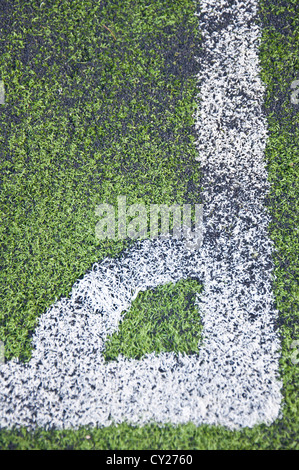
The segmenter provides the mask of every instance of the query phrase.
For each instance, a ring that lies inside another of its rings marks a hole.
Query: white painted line
[[[77,428],[83,425],[104,426],[125,421],[140,425],[150,422],[175,424],[191,422],[222,425],[232,429],[263,423],[271,424],[280,414],[282,396],[278,368],[280,345],[274,326],[277,314],[274,308],[271,284],[272,274],[272,246],[267,233],[269,217],[263,205],[265,195],[269,187],[264,159],[267,131],[265,118],[262,113],[263,87],[259,77],[258,49],[260,30],[252,21],[257,9],[257,0],[233,1],[203,0],[200,27],[204,34],[205,56],[201,59],[200,90],[200,109],[197,117],[199,162],[204,173],[204,213],[205,223],[203,244],[199,251],[188,251],[183,241],[159,240],[139,242],[120,259],[107,259],[93,267],[73,288],[70,297],[59,300],[42,316],[35,332],[33,357],[27,366],[12,360],[0,367],[0,427],[17,426],[55,428]],[[191,276],[195,276],[204,283],[204,293],[197,301],[203,324],[203,343],[199,345],[198,355],[183,356],[170,353],[148,355],[138,361],[119,356],[118,361],[106,364],[102,355],[108,336],[116,330],[120,321],[140,291]]]

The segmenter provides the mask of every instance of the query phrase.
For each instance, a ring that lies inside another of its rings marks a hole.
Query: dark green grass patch
[[[201,338],[202,324],[196,302],[196,294],[201,291],[201,285],[194,279],[180,280],[176,284],[170,283],[138,294],[129,311],[125,315],[118,329],[106,343],[104,354],[106,361],[116,360],[119,354],[132,358],[139,359],[146,354],[153,353],[170,352],[190,354],[198,353],[199,342]]]

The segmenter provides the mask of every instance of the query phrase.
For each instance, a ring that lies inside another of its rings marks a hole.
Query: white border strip
[[[269,218],[263,206],[264,197],[269,188],[264,161],[264,153],[267,135],[265,118],[262,113],[263,87],[259,77],[258,49],[260,34],[259,28],[252,22],[257,9],[257,0],[233,1],[201,0],[200,28],[204,35],[205,55],[201,60],[200,89],[200,109],[197,115],[199,161],[204,173],[204,211],[206,222],[203,245],[199,251],[189,252],[183,242],[171,240],[145,241],[138,243],[119,260],[106,260],[93,266],[91,271],[74,285],[70,298],[58,301],[42,316],[35,333],[32,359],[25,365],[14,360],[0,366],[0,427],[17,426],[55,428],[77,428],[83,425],[104,426],[125,421],[140,425],[151,422],[181,424],[190,422],[222,425],[232,429],[263,423],[271,424],[279,415],[281,403],[281,383],[278,377],[279,341],[273,325],[278,313],[274,310],[271,286],[272,266],[271,260],[272,246],[267,234]],[[170,281],[174,282],[193,275],[204,283],[204,295],[197,301],[203,324],[203,344],[199,344],[199,355],[185,356],[170,353],[148,355],[138,361],[119,356],[118,361],[106,364],[102,355],[108,335],[113,333],[138,292]]]

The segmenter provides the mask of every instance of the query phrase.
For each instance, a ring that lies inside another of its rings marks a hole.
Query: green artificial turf
[[[95,236],[95,206],[104,202],[116,205],[117,196],[126,194],[128,203],[141,202],[145,204],[200,203],[200,172],[195,160],[193,117],[195,107],[197,67],[192,58],[200,46],[200,34],[194,13],[200,5],[190,0],[122,1],[15,1],[1,3],[0,77],[5,87],[5,104],[0,106],[0,209],[1,213],[0,290],[0,340],[4,341],[6,360],[16,357],[28,362],[31,352],[31,336],[40,316],[55,300],[70,293],[72,286],[96,261],[119,254],[129,241],[98,241]],[[125,424],[99,429],[82,428],[78,430],[48,431],[41,429],[31,432],[24,430],[0,430],[0,449],[298,449],[298,366],[292,362],[292,343],[298,337],[298,218],[299,111],[290,101],[292,80],[299,78],[299,33],[296,0],[261,0],[261,11],[264,24],[261,52],[262,76],[267,88],[266,107],[270,131],[267,153],[269,177],[274,186],[268,205],[273,218],[270,234],[276,246],[274,291],[280,315],[279,329],[282,342],[281,374],[283,379],[284,408],[282,417],[271,426],[261,425],[235,432],[216,426],[173,425],[136,427]],[[141,316],[155,304],[149,292],[136,299],[134,306]],[[180,321],[191,312],[185,304],[181,309]],[[181,296],[190,295],[190,285],[184,285]],[[163,291],[167,308],[170,303],[166,286]]]
[[[51,2],[30,2],[16,1],[7,4],[10,29],[1,38],[2,51],[0,74],[6,89],[6,103],[0,111],[2,189],[0,194],[1,226],[0,337],[5,343],[5,353],[8,360],[16,356],[25,361],[29,360],[31,353],[30,337],[41,314],[58,298],[68,295],[75,281],[84,274],[94,262],[119,253],[129,242],[96,239],[95,232],[96,221],[95,207],[103,202],[117,205],[117,196],[126,195],[128,204],[143,203],[148,209],[150,204],[197,203],[200,189],[198,173],[193,171],[196,153],[191,130],[196,91],[194,70],[186,71],[181,63],[181,55],[192,70],[192,53],[198,40],[192,2],[158,2],[148,8],[145,2],[83,2],[79,1]],[[172,37],[178,38],[172,45]]]
[[[107,342],[105,347],[104,356],[106,361],[116,360],[119,354],[132,358],[139,359],[146,354],[168,352],[188,354],[198,354],[198,345],[201,339],[202,324],[198,314],[198,308],[196,304],[196,294],[201,291],[201,286],[197,280],[189,279],[179,281],[175,284],[170,283],[144,292],[140,292],[122,321],[117,332],[113,334]]]

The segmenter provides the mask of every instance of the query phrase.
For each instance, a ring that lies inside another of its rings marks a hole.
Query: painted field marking
[[[280,344],[275,328],[276,313],[272,290],[272,243],[268,238],[267,227],[270,220],[263,203],[269,187],[264,160],[267,132],[266,121],[262,111],[264,89],[259,76],[258,48],[260,35],[259,27],[252,22],[257,12],[258,2],[253,0],[233,1],[202,0],[199,25],[204,37],[205,55],[200,58],[200,108],[196,116],[199,159],[204,177],[203,199],[205,220],[203,242],[200,250],[189,250],[182,240],[145,240],[137,243],[119,259],[109,259],[94,264],[89,272],[73,286],[70,297],[59,300],[42,316],[35,332],[32,358],[26,366],[13,359],[0,367],[0,427],[24,426],[28,428],[77,428],[84,425],[101,426],[124,422],[141,425],[151,422],[181,424],[189,422],[221,425],[234,429],[261,423],[271,424],[280,414],[282,396],[278,368]],[[203,341],[196,355],[185,356],[172,353],[150,354],[138,361],[119,356],[118,360],[107,364],[102,357],[106,341],[117,328],[138,292],[187,277],[196,277],[204,284],[204,294],[196,300],[203,325]]]

